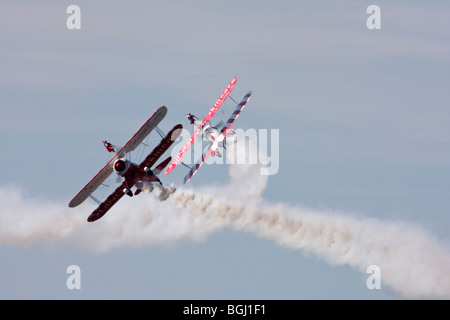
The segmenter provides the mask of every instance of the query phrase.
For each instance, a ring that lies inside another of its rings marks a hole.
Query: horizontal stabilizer
[[[172,158],[169,155],[169,157],[160,163],[156,168],[152,170],[154,175],[157,175],[168,165]]]

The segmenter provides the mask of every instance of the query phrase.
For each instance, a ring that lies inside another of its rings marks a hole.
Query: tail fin
[[[152,170],[154,175],[158,175],[170,162],[172,159],[172,157],[170,155],[169,157],[156,166],[155,169]]]

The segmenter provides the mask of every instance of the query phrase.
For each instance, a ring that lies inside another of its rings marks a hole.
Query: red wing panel
[[[174,126],[172,130],[168,133],[164,139],[162,139],[158,146],[153,149],[153,150],[139,166],[140,170],[147,166],[149,168],[161,157],[180,135],[183,128],[181,124],[177,124],[179,125]]]
[[[100,204],[98,208],[91,213],[87,220],[88,222],[92,222],[97,220],[99,219],[105,214],[122,198],[124,194],[123,189],[127,187],[125,180],[104,202]]]
[[[201,166],[214,152],[213,148],[208,148],[202,155],[201,159],[194,165],[185,177],[184,180],[184,184],[185,184],[191,180],[194,175],[199,169]]]
[[[227,133],[231,128],[237,118],[240,114],[244,107],[245,107],[251,96],[251,91],[246,94],[238,105],[233,113],[224,126],[221,130],[222,135],[226,135]]]
[[[195,141],[197,137],[199,132],[207,122],[211,120],[220,107],[226,99],[235,86],[237,79],[235,76],[230,82],[222,93],[219,98],[210,110],[202,121],[200,126],[196,128],[190,139],[183,147],[172,161],[170,165],[166,168],[165,173],[166,175],[170,173],[177,165],[179,163],[186,152],[192,145]]]
[[[207,114],[203,120],[201,124],[202,128],[206,122],[210,121],[233,89],[236,83],[237,79],[236,77],[232,79],[219,98]]]
[[[196,127],[195,131],[194,132],[191,137],[179,152],[177,155],[166,169],[165,172],[166,175],[170,173],[176,166],[181,160],[186,152],[192,145],[195,141],[197,137],[200,130],[201,130],[200,127]]]

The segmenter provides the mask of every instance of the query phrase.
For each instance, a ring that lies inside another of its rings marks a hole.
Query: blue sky
[[[239,78],[231,96],[238,100],[251,89],[253,96],[234,126],[241,129],[279,129],[279,172],[269,178],[260,198],[270,206],[279,204],[286,208],[304,208],[317,213],[330,212],[359,221],[368,218],[401,224],[407,223],[422,228],[448,252],[450,131],[449,118],[450,31],[446,5],[441,2],[335,1],[310,2],[288,1],[170,1],[93,2],[2,1],[0,37],[2,41],[0,88],[0,141],[4,151],[2,159],[1,198],[12,205],[2,211],[2,225],[0,298],[8,298],[257,299],[404,299],[394,283],[379,290],[366,289],[367,274],[347,262],[342,264],[318,251],[292,248],[278,238],[231,225],[210,227],[199,239],[189,233],[164,224],[158,241],[138,244],[125,242],[104,253],[91,253],[86,244],[97,229],[107,241],[110,234],[100,227],[82,226],[94,204],[84,204],[79,210],[67,211],[66,205],[84,184],[110,159],[99,141],[106,139],[117,145],[123,144],[160,105],[167,105],[169,112],[160,127],[167,131],[178,122],[187,127],[186,112],[204,116],[233,76]],[[54,229],[72,222],[82,231],[29,241],[24,245],[8,240],[8,230],[22,230],[13,223],[46,224],[51,227],[52,221],[40,221],[47,211],[55,215],[63,208]],[[190,183],[191,191],[209,190],[216,197],[222,196],[218,183],[229,183],[228,166],[204,166]],[[82,270],[82,290],[66,289],[66,267],[77,263]],[[381,7],[381,30],[366,29],[366,8],[373,3]],[[81,9],[81,30],[66,29],[66,7],[76,3]],[[123,209],[150,201],[160,217],[168,208],[145,197],[119,207]],[[179,186],[186,171],[179,167],[162,181]],[[402,268],[409,269],[413,262],[405,255]],[[26,209],[21,221],[11,218]],[[189,213],[183,212],[183,219],[189,220]],[[124,223],[126,215],[114,223]],[[381,230],[368,230],[375,235]]]

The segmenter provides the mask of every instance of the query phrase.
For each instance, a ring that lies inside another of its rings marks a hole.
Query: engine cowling
[[[125,159],[117,159],[114,163],[113,168],[116,173],[120,175],[122,175],[126,173],[130,166],[130,163]]]

